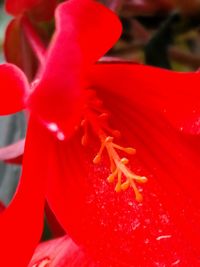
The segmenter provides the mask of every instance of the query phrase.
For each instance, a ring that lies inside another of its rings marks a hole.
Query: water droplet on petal
[[[56,135],[57,137],[60,141],[64,141],[65,140],[65,136],[63,132],[59,131],[58,131]]]
[[[58,131],[58,127],[56,123],[49,123],[47,126],[48,129],[53,132],[57,132]]]

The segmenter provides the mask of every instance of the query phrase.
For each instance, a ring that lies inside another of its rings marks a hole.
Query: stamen
[[[93,163],[96,164],[100,162],[102,153],[104,149],[105,145],[105,144],[103,141],[102,143],[99,151],[93,160]]]
[[[103,139],[100,135],[99,137],[101,141],[101,146],[99,151],[92,162],[96,164],[100,162],[102,153],[103,153],[104,148],[106,149],[110,160],[111,168],[111,173],[108,177],[107,179],[109,183],[113,183],[116,177],[117,177],[117,182],[115,187],[115,191],[118,192],[127,190],[130,186],[134,191],[136,200],[139,202],[141,202],[143,198],[136,185],[135,182],[141,183],[145,183],[147,182],[147,178],[143,176],[139,176],[132,172],[126,165],[128,164],[129,160],[126,158],[120,158],[116,150],[117,149],[123,151],[128,154],[135,154],[136,150],[130,147],[128,148],[124,148],[114,143],[113,142],[114,138],[110,136],[107,137]],[[122,184],[122,176],[126,179]]]
[[[106,149],[110,163],[110,169],[111,173],[107,178],[108,183],[112,183],[116,180],[115,190],[118,194],[118,192],[127,190],[128,188],[132,188],[134,192],[136,201],[141,202],[143,198],[136,185],[136,183],[142,184],[147,182],[147,178],[144,176],[140,176],[131,171],[127,165],[130,161],[125,157],[121,158],[117,151],[121,151],[129,155],[133,155],[136,153],[136,149],[129,147],[123,147],[115,143],[114,142],[114,138],[119,138],[121,134],[118,130],[114,130],[110,127],[108,123],[109,113],[103,108],[102,103],[96,96],[96,95],[89,90],[88,95],[89,99],[86,106],[84,121],[83,119],[81,123],[82,128],[83,126],[84,134],[81,141],[82,145],[86,145],[90,139],[88,133],[88,125],[90,125],[94,133],[99,139],[101,143],[100,149],[94,158],[92,163],[96,164],[100,163],[104,149],[105,151]]]
[[[113,147],[119,150],[126,152],[128,154],[132,155],[136,153],[136,149],[135,149],[131,147],[125,148],[113,143]]]

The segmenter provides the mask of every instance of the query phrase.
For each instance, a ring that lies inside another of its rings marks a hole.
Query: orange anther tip
[[[112,174],[107,177],[107,181],[110,183],[113,183],[114,181],[115,176]]]
[[[137,191],[136,198],[137,203],[138,202],[142,202],[143,201],[143,197],[142,194],[141,194],[138,192]]]
[[[142,181],[141,179],[142,183],[146,183],[148,181],[147,177],[143,176],[141,176]]]
[[[148,181],[147,177],[143,176],[138,176],[138,178],[136,179],[138,183],[146,183]]]
[[[97,164],[101,161],[101,157],[98,153],[93,160],[94,165],[95,164]]]
[[[110,136],[108,136],[107,138],[106,136],[105,143],[112,142],[114,138]]]
[[[125,148],[125,152],[129,154],[131,154],[131,155],[136,153],[136,149],[129,147],[127,148]]]
[[[126,158],[122,158],[121,161],[121,163],[125,164],[124,165],[128,164],[129,160]]]
[[[115,190],[118,194],[121,190],[121,184],[117,183],[119,184],[116,184],[115,189]]]
[[[122,184],[121,185],[121,189],[124,191],[128,189],[130,185],[131,184],[127,181]]]

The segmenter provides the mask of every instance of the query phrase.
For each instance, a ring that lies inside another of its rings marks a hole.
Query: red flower
[[[71,0],[59,6],[56,14],[57,28],[38,79],[32,86],[32,91],[27,95],[28,90],[22,73],[10,65],[1,65],[0,75],[4,75],[6,86],[16,92],[15,110],[4,99],[10,99],[7,92],[2,92],[3,103],[0,107],[0,112],[4,114],[27,107],[31,113],[26,143],[21,184],[30,183],[19,190],[17,195],[29,191],[19,199],[28,205],[26,197],[32,201],[36,199],[40,211],[43,199],[43,186],[34,193],[29,193],[30,184],[35,191],[48,175],[45,193],[50,206],[64,228],[78,244],[82,245],[91,255],[99,260],[102,266],[199,266],[199,224],[200,220],[199,185],[199,138],[188,133],[198,134],[200,109],[198,85],[200,81],[199,73],[178,73],[131,63],[95,63],[111,46],[119,36],[121,27],[115,16],[101,5],[90,0],[81,1]],[[34,220],[35,237],[41,231],[38,226],[42,216],[39,211]],[[136,151],[131,148],[122,148],[134,144],[138,154],[129,157],[130,162],[123,157]],[[28,255],[35,244],[35,239],[27,245]],[[145,186],[139,184],[145,182],[147,176],[149,181]],[[122,141],[118,140],[119,134],[120,130]],[[12,79],[14,71],[16,80]],[[35,158],[39,151],[39,159]],[[24,212],[23,207],[20,212]]]

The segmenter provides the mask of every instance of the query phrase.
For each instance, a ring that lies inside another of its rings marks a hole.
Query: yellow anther
[[[110,136],[108,136],[107,138],[106,136],[105,143],[105,144],[108,143],[112,143],[114,138]]]
[[[97,154],[93,160],[94,165],[95,164],[98,164],[101,160],[101,155],[99,154]]]
[[[107,181],[110,183],[113,183],[115,178],[116,177],[112,174],[111,174],[107,177]]]
[[[131,154],[132,155],[136,153],[136,149],[129,147],[128,148],[124,148],[124,150],[127,154]]]
[[[130,187],[130,182],[128,180],[122,184],[121,183],[121,188],[124,192],[125,191]]]
[[[136,186],[134,181],[132,180],[130,180],[130,185],[133,189],[135,194],[136,201],[138,202],[142,202],[143,198],[142,194],[141,194]]]
[[[114,143],[113,142],[113,147],[119,150],[126,152],[127,154],[131,154],[132,155],[136,153],[136,149],[130,147],[126,148],[125,148]]]
[[[130,178],[138,182],[139,183],[143,184],[147,182],[149,180],[144,176],[140,176],[133,174],[135,173],[130,173]]]
[[[117,183],[115,187],[115,190],[117,193],[121,191],[121,184]]]
[[[113,183],[115,178],[116,177],[118,173],[118,169],[116,169],[108,176],[107,180],[109,183]]]
[[[135,191],[135,197],[137,202],[142,202],[143,201],[143,197],[141,193],[139,192],[136,193]]]
[[[143,176],[138,176],[137,182],[140,183],[146,183],[148,181],[147,177]]]
[[[121,161],[121,163],[125,165],[129,163],[129,160],[126,158],[122,158]]]

